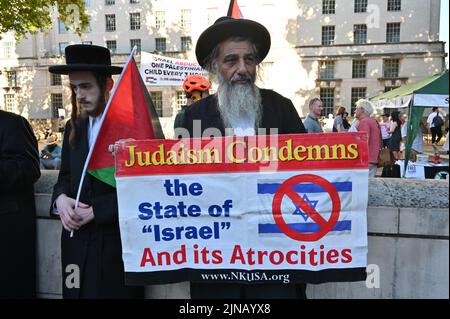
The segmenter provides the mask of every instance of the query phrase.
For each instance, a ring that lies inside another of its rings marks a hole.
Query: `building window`
[[[57,118],[59,117],[59,113],[58,110],[62,108],[63,108],[63,99],[62,94],[58,93],[59,94],[51,94],[51,102],[52,118]]]
[[[187,104],[187,100],[186,97],[185,92],[181,90],[182,91],[177,91],[177,103],[175,113],[176,114],[181,110],[183,106]]]
[[[321,88],[320,91],[320,99],[322,100],[324,108],[323,109],[323,113],[326,117],[329,114],[334,114],[334,110],[335,98],[334,88]]]
[[[322,14],[335,14],[335,0],[322,0]]]
[[[8,87],[17,87],[17,72],[15,71],[8,71],[7,74]]]
[[[5,105],[5,109],[6,111],[15,113],[16,112],[16,108],[15,95],[13,94],[6,94],[4,95]]]
[[[130,13],[130,29],[133,30],[139,30],[140,28],[140,13],[138,12],[136,13]]]
[[[163,116],[162,99],[162,92],[160,91],[156,91],[158,92],[150,92],[151,98],[157,114],[160,118],[161,117]]]
[[[354,26],[354,44],[366,44],[367,42],[367,25],[363,24],[357,24],[355,25]]]
[[[385,93],[393,90],[398,88],[400,86],[386,86],[384,90]]]
[[[207,11],[208,26],[214,24],[215,20],[216,22],[217,16],[218,8],[208,8]]]
[[[401,0],[388,0],[387,6],[387,10],[390,11],[401,11]]]
[[[181,28],[185,28],[189,29],[191,26],[191,10],[189,9],[185,9],[181,10],[181,15],[180,26]]]
[[[155,24],[157,29],[164,28],[165,26],[165,11],[156,11],[155,16]]]
[[[384,59],[384,64],[383,68],[384,72],[383,71],[384,78],[398,78],[399,74],[399,68],[400,60],[398,59],[386,59],[385,61]]]
[[[186,51],[191,50],[192,46],[192,42],[191,37],[181,37],[181,49],[182,51]]]
[[[335,77],[335,61],[320,61],[319,64],[319,79],[334,79]]]
[[[137,49],[136,52],[140,52],[141,50],[141,39],[130,39],[130,45],[131,49],[129,50],[132,50],[136,45]]]
[[[366,78],[366,72],[367,64],[367,60],[353,60],[352,69],[352,78]]]
[[[115,0],[105,0],[105,5],[114,5],[115,4]]]
[[[60,55],[64,55],[65,53],[65,48],[70,44],[67,42],[60,42],[59,45],[59,51]]]
[[[61,74],[56,74],[52,73],[51,76],[51,85],[54,86],[58,86],[62,85],[62,79]]]
[[[355,0],[354,3],[354,12],[357,13],[363,13],[367,12],[368,0]]]
[[[161,52],[165,52],[166,50],[166,38],[155,38],[155,50]]]
[[[136,4],[140,2],[139,0],[130,0],[130,4]]]
[[[14,50],[13,47],[14,47],[14,43],[9,41],[5,42],[3,42],[3,56],[6,58],[12,58]]]
[[[359,87],[355,88],[352,88],[351,91],[351,114],[354,115],[355,109],[355,103],[360,99],[366,99],[367,95],[367,88],[363,87]]]
[[[58,30],[59,34],[66,34],[68,32],[65,25],[63,21],[59,20],[58,21]]]
[[[115,14],[107,14],[106,16],[105,14],[106,30],[106,31],[111,32],[116,30],[116,19]]]
[[[106,46],[110,51],[112,53],[116,53],[117,51],[117,41],[115,40],[107,40],[106,42]]]
[[[322,26],[322,45],[334,45],[335,41],[335,26]]]
[[[387,43],[399,43],[400,41],[400,23],[387,23],[386,40]]]

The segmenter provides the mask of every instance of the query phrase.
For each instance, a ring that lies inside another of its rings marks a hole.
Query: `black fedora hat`
[[[205,60],[215,47],[215,46],[229,38],[234,36],[245,37],[252,39],[258,50],[259,56],[258,64],[267,56],[270,49],[271,41],[270,34],[264,26],[256,21],[244,19],[236,19],[229,17],[222,17],[217,19],[214,24],[206,29],[200,36],[196,45],[196,55],[198,63],[203,67],[205,67],[206,62]]]
[[[74,45],[70,45],[65,48],[66,65],[49,66],[49,72],[59,74],[67,74],[72,71],[89,71],[110,74],[120,74],[122,70],[122,67],[111,66],[111,62],[110,51],[104,47],[93,45],[76,44]]]

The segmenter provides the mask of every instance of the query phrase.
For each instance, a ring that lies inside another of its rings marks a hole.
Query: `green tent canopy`
[[[407,166],[413,141],[416,137],[425,108],[437,107],[442,108],[449,108],[449,86],[448,69],[442,72],[426,78],[421,81],[402,86],[394,90],[382,94],[371,99],[377,108],[392,108],[409,107],[409,117],[407,131],[408,140],[405,149],[405,173]]]

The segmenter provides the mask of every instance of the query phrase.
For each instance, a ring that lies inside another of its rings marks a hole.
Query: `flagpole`
[[[100,122],[100,128],[102,127],[105,117],[118,87],[127,68],[133,57],[136,50],[137,50],[137,46],[134,46],[131,52],[128,60],[125,66],[122,71],[117,83],[115,86],[101,117]],[[98,132],[94,136],[92,147],[90,147],[87,157],[85,161],[84,166],[81,177],[77,193],[75,205],[74,207],[78,207],[81,193],[82,186],[86,173],[89,162],[92,155],[95,144],[98,136]],[[70,237],[73,237],[74,231],[75,230],[71,230]]]

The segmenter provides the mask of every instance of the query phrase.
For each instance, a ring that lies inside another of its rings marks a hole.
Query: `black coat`
[[[61,240],[62,269],[63,281],[63,298],[143,298],[143,287],[129,287],[124,285],[124,274],[118,217],[118,211],[116,189],[86,173],[79,201],[93,206],[94,220],[74,232],[74,236],[70,239],[70,233],[63,228]],[[71,122],[67,124],[64,134],[60,172],[53,192],[52,203],[63,193],[75,200],[85,161],[89,152],[88,145],[88,119],[77,119],[77,142],[73,147],[69,143],[69,135],[72,129]],[[80,288],[67,288],[66,279],[73,287],[73,272],[69,265],[75,265],[79,267],[81,277]]]
[[[36,234],[34,191],[33,185],[40,176],[38,149],[37,142],[29,123],[21,116],[8,112],[0,111],[0,255],[0,298],[34,298],[36,291],[36,264],[35,260]]]
[[[290,100],[271,90],[260,89],[263,110],[262,119],[260,127],[266,129],[266,135],[270,134],[269,128],[278,128],[278,134],[287,134],[306,133],[304,126],[294,106]],[[216,95],[211,95],[190,106],[186,110],[182,127],[188,130],[190,137],[200,137],[197,133],[193,126],[194,120],[201,120],[201,132],[208,128],[216,128],[220,130],[223,137],[225,133],[224,125],[218,108]]]
[[[280,288],[280,284],[270,284],[258,285],[258,289],[248,288],[252,285],[238,284],[221,284],[199,283],[191,282],[190,286],[192,299],[217,298],[284,298],[306,298],[306,284],[289,285],[285,285]],[[294,106],[290,100],[271,90],[260,89],[263,111],[260,128],[266,129],[265,134],[271,134],[270,129],[274,128],[278,129],[278,134],[289,134],[306,133],[304,126]],[[200,137],[207,128],[218,128],[223,136],[225,135],[225,127],[218,108],[216,95],[212,95],[192,105],[186,109],[184,121],[182,127],[188,130],[190,137]],[[201,129],[194,128],[194,120],[201,120]]]

